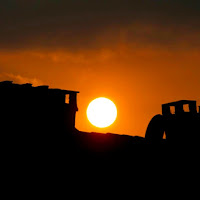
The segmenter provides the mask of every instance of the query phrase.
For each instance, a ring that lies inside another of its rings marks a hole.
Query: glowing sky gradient
[[[115,1],[109,0],[103,1],[91,0],[86,1],[78,0],[68,1],[56,0],[31,1],[19,0],[3,0],[0,7],[0,80],[9,79],[19,83],[30,82],[37,86],[43,84],[51,86],[49,87],[81,91],[78,95],[78,104],[79,110],[77,114],[76,127],[83,131],[97,131],[144,136],[145,131],[149,121],[156,114],[161,113],[161,104],[176,100],[185,99],[197,100],[199,105],[200,77],[200,5],[199,1],[193,0],[188,1],[182,0],[150,0]],[[118,109],[118,116],[116,122],[104,130],[93,127],[87,120],[86,111],[89,102],[101,95],[114,101]]]

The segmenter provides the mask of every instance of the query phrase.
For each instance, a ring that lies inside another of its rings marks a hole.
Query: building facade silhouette
[[[167,103],[162,105],[162,115],[160,114],[154,116],[150,122],[147,128],[145,138],[150,141],[155,143],[159,143],[163,138],[163,136],[165,133],[167,142],[172,143],[194,143],[195,140],[199,142],[200,136],[199,137],[200,129],[200,109],[198,113],[197,108],[197,106],[196,101],[186,100],[181,100],[175,102]]]
[[[77,104],[77,91],[64,90],[58,89],[52,89],[47,86],[41,86],[33,87],[32,84],[15,84],[11,81],[4,81],[0,83],[0,99],[1,121],[1,126],[5,133],[14,133],[17,135],[34,133],[34,135],[43,133],[44,134],[53,134],[56,132],[73,132],[75,129],[75,122],[76,112],[78,111]]]

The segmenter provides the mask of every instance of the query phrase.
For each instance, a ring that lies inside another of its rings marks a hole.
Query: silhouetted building
[[[0,83],[0,103],[1,121],[1,125],[6,135],[14,132],[17,134],[24,133],[22,134],[28,133],[26,134],[34,133],[34,134],[43,132],[41,133],[47,134],[64,131],[71,132],[75,130],[75,117],[78,110],[77,105],[77,93],[79,92],[66,90],[56,89],[51,89],[47,86],[40,86],[34,87],[29,83],[20,85],[18,84],[13,84],[12,81],[5,81]]]
[[[171,143],[191,143],[200,138],[199,133],[200,135],[200,114],[198,111],[197,113],[197,108],[196,101],[182,100],[181,101],[173,102],[165,104],[162,105],[162,115],[157,115],[153,117],[148,126],[147,129],[145,137],[148,140],[152,142],[158,142],[162,141],[164,133],[166,134],[166,141],[170,142]],[[174,109],[171,108],[174,107]],[[174,112],[171,111],[173,110]]]

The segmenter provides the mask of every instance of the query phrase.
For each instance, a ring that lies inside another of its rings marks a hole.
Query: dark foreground
[[[95,133],[89,133],[77,131],[67,133],[56,133],[58,134],[47,132],[49,133],[25,133],[5,134],[1,136],[1,141],[3,149],[3,154],[11,156],[16,155],[24,159],[35,158],[41,159],[41,161],[48,159],[57,159],[61,158],[62,162],[66,162],[73,160],[76,162],[81,162],[84,160],[85,165],[89,161],[95,160],[97,161],[100,159],[109,161],[113,160],[127,162],[134,162],[134,159],[139,159],[144,160],[155,156],[161,156],[158,158],[162,159],[166,153],[173,152],[190,152],[194,148],[198,149],[199,145],[198,141],[194,139],[187,142],[180,141],[180,143],[169,143],[164,139],[157,143],[153,143],[142,137],[135,136],[135,137],[130,136],[126,135],[120,135],[108,133],[107,134]]]
[[[39,197],[42,193],[45,197],[49,196],[58,198],[61,190],[68,197],[77,197],[89,195],[93,198],[99,197],[104,198],[111,194],[111,198],[117,198],[121,192],[122,198],[139,196],[152,197],[159,196],[159,198],[168,197],[175,194],[171,187],[176,188],[182,185],[186,187],[186,183],[191,183],[191,178],[196,176],[198,170],[199,146],[177,145],[173,146],[168,144],[164,141],[157,145],[148,143],[145,138],[111,134],[73,132],[75,133],[55,134],[11,134],[1,135],[1,143],[2,149],[1,166],[2,178],[4,186],[9,185],[7,194],[14,193],[15,197],[18,193],[26,195]]]

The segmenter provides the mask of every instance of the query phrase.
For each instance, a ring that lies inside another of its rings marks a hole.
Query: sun
[[[95,126],[99,128],[104,128],[109,126],[112,124],[113,124],[117,117],[117,109],[115,105],[112,101],[107,98],[103,97],[99,97],[90,102],[87,109],[87,117],[90,123]]]

